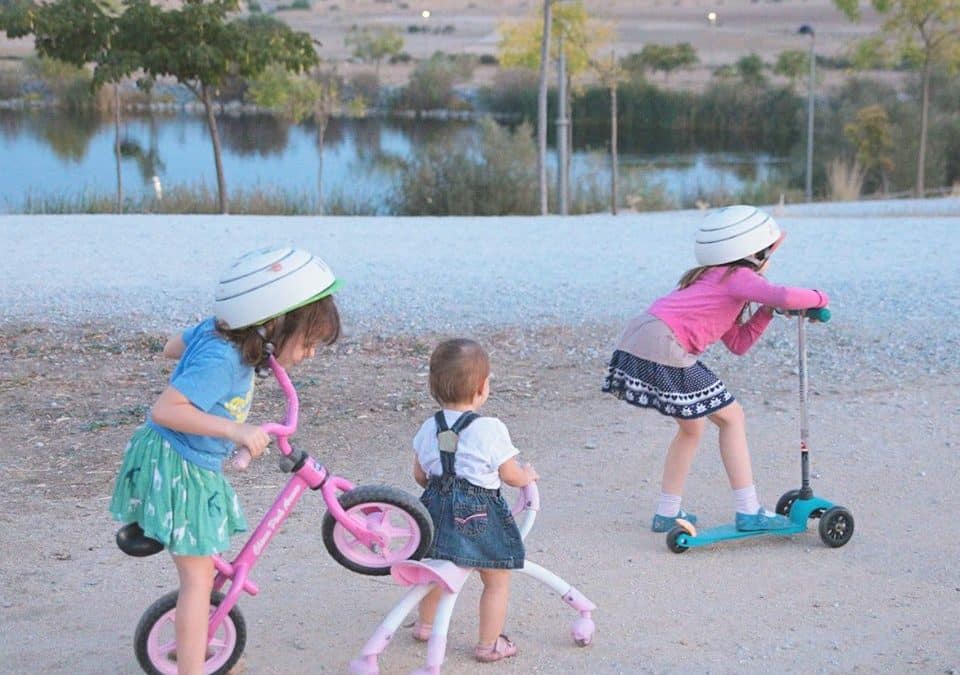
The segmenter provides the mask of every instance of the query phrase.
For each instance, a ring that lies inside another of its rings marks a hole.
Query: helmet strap
[[[257,376],[264,377],[270,373],[269,368],[265,365],[267,360],[275,353],[275,346],[273,342],[268,340],[266,327],[261,325],[256,327],[256,331],[258,335],[263,341],[261,364],[256,367]]]

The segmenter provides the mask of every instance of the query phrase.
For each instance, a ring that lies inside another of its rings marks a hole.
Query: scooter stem
[[[809,432],[807,409],[807,354],[805,338],[805,317],[802,312],[797,318],[798,324],[799,377],[800,429],[801,464],[802,478],[799,499],[807,500],[813,497],[813,492],[810,485],[809,474],[808,438]]]

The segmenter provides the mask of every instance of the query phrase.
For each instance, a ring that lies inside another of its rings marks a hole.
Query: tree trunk
[[[228,210],[225,180],[222,162],[220,140],[212,102],[207,85],[203,84],[201,87],[201,97],[206,113],[208,128],[211,136],[213,147],[218,189],[218,202],[219,212],[224,215],[228,214]]]
[[[615,79],[611,84],[610,92],[611,100],[611,129],[610,150],[611,168],[611,198],[610,207],[612,215],[617,215],[618,200],[618,110],[617,83]]]
[[[116,195],[116,211],[118,214],[123,212],[123,189],[121,159],[120,122],[121,115],[120,104],[119,83],[114,83],[114,111],[115,133],[115,142],[114,146],[116,166],[117,194]]]
[[[928,53],[924,63],[922,89],[921,118],[920,143],[919,144],[916,185],[915,187],[916,197],[923,198],[925,194],[925,162],[928,128],[930,79],[931,75],[930,58]]]
[[[537,158],[539,182],[539,195],[541,216],[548,214],[548,187],[546,162],[547,148],[547,105],[548,85],[549,45],[552,19],[551,18],[551,0],[544,0],[544,11],[543,36],[541,44],[541,57],[539,77],[537,134],[538,150]]]
[[[318,163],[317,182],[317,208],[320,215],[324,214],[323,180],[324,139],[328,118],[326,115],[319,115],[316,120],[317,126]]]

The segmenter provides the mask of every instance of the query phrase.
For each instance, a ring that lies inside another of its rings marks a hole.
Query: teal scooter
[[[851,538],[854,532],[854,518],[849,510],[814,495],[809,480],[807,397],[807,357],[805,339],[805,318],[827,323],[831,312],[825,308],[803,311],[789,311],[784,313],[798,316],[799,382],[800,414],[801,488],[789,491],[782,495],[776,504],[776,513],[789,517],[792,522],[791,527],[770,531],[738,531],[733,523],[699,531],[686,520],[678,519],[676,526],[666,534],[666,546],[675,553],[682,553],[692,548],[710,545],[723,541],[773,535],[778,536],[798,534],[806,531],[808,519],[819,519],[818,529],[821,540],[829,547],[836,548],[845,545]]]

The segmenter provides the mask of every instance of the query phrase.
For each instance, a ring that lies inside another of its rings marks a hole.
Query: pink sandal
[[[518,650],[515,644],[505,635],[501,634],[492,645],[476,645],[474,652],[474,657],[477,661],[484,662],[493,662],[516,655]]]
[[[411,631],[414,639],[421,642],[425,642],[429,641],[432,630],[432,624],[422,623],[418,620]]]

